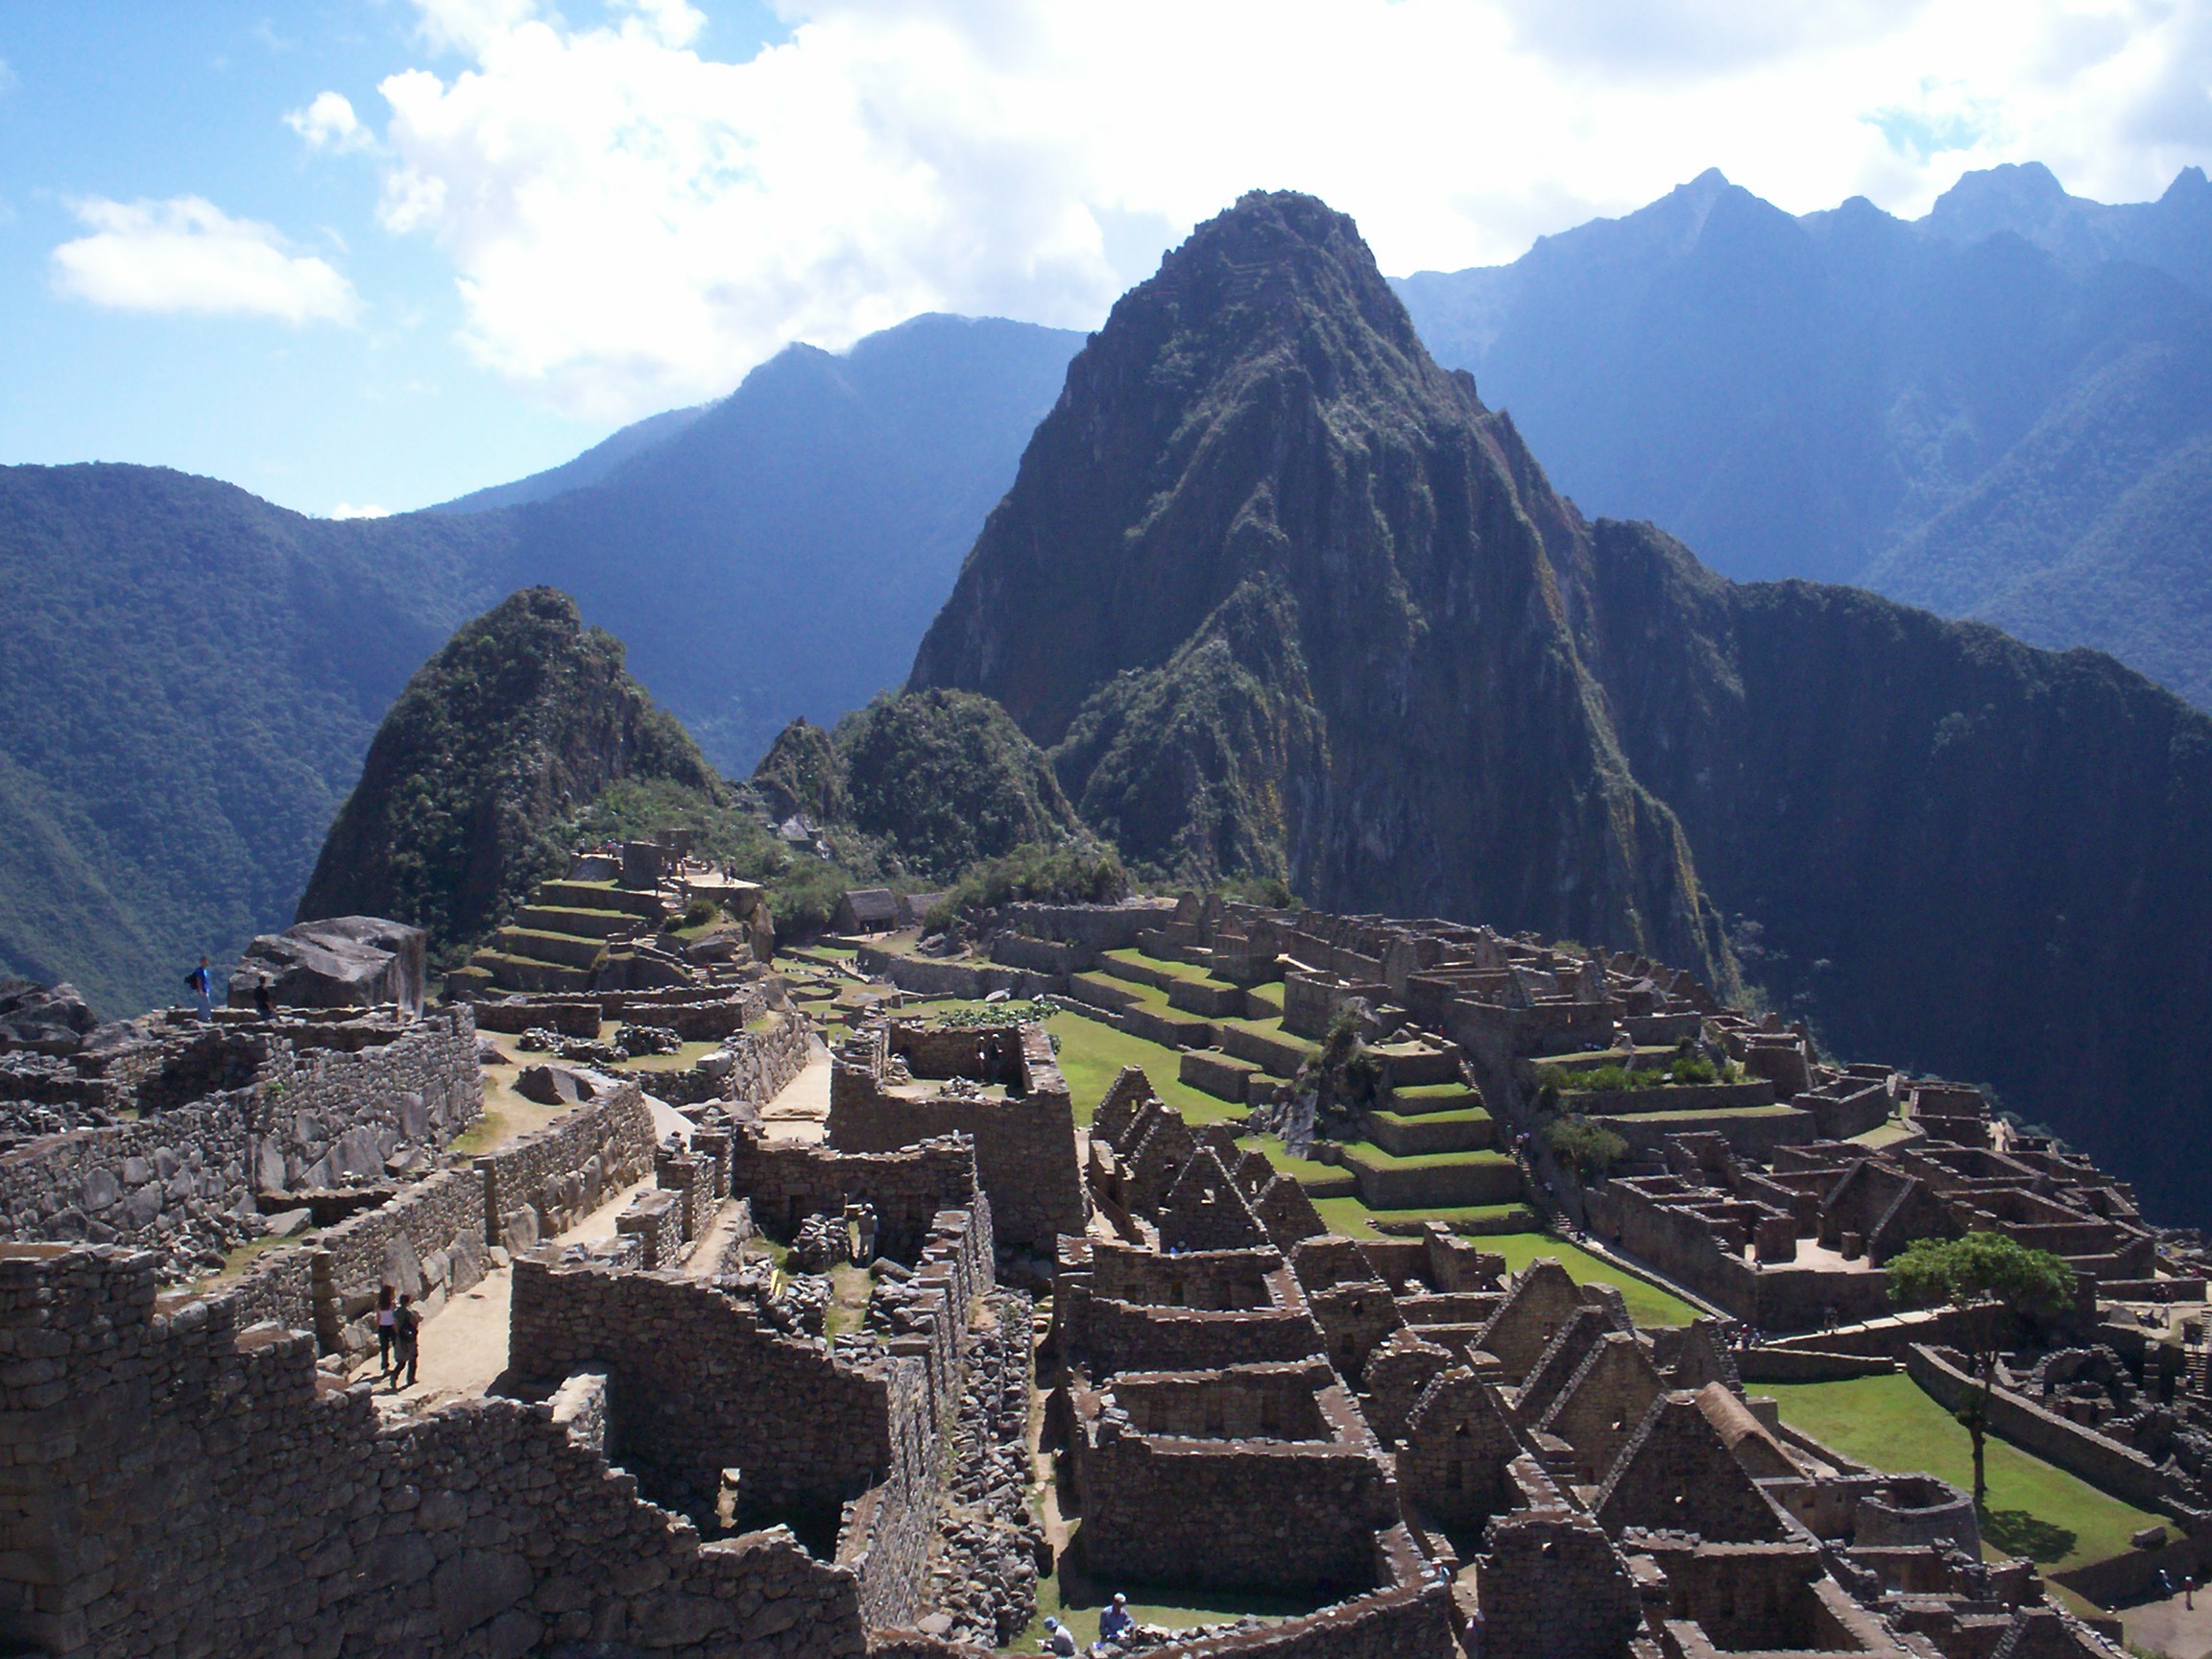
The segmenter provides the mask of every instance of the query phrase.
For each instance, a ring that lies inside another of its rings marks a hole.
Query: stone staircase
[[[449,979],[456,990],[537,993],[588,992],[599,983],[617,955],[635,956],[641,942],[650,940],[670,910],[659,892],[619,887],[613,882],[564,878],[540,882],[530,902]]]

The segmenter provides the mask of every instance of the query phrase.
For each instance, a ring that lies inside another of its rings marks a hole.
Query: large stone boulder
[[[100,1022],[76,988],[66,983],[45,986],[24,978],[0,977],[0,1049],[26,1048],[52,1054],[76,1053]]]
[[[337,1008],[396,1003],[414,1011],[423,1000],[426,937],[421,929],[379,918],[349,916],[298,924],[279,934],[255,936],[229,980],[228,1000],[233,1007],[253,1007],[256,988],[266,986],[274,1002],[292,1007]]]

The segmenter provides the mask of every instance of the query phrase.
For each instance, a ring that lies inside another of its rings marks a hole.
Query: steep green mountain
[[[1201,877],[1238,868],[1285,876],[1309,901],[1339,908],[1465,915],[1635,946],[1727,977],[1686,845],[1671,815],[1628,776],[1596,685],[1581,666],[1538,521],[1557,504],[1527,493],[1536,476],[1511,429],[1430,359],[1350,221],[1306,196],[1254,194],[1203,227],[1123,300],[1070,369],[1067,392],[1033,438],[1012,491],[993,514],[916,659],[912,685],[972,688],[997,699],[1055,759],[1064,788],[1128,856]]]
[[[1308,198],[1253,196],[1193,233],[1089,344],[916,658],[914,685],[955,685],[994,695],[1052,756],[1069,796],[1131,856],[1188,868],[1279,867],[1305,899],[1331,907],[1451,915],[1636,947],[1725,972],[1707,908],[1723,912],[1744,974],[1839,1050],[1984,1081],[2129,1175],[2163,1215],[2204,1219],[2200,1168],[2212,1149],[2212,1084],[2181,1035],[2212,1023],[2212,721],[2102,655],[2045,652],[1860,591],[1797,582],[1735,586],[1648,525],[1588,521],[1553,491],[1512,423],[1431,362],[1348,222]]]
[[[754,775],[754,783],[779,815],[803,814],[816,825],[847,828],[879,845],[886,873],[949,882],[979,863],[1004,855],[1018,846],[1053,845],[1085,839],[1083,828],[1062,792],[1047,759],[997,703],[974,694],[934,689],[878,699],[825,732],[801,719],[781,733]]]
[[[108,1016],[180,998],[187,967],[285,919],[385,706],[465,610],[485,596],[466,571],[489,550],[481,528],[460,521],[428,533],[411,522],[340,523],[301,518],[226,485],[153,469],[90,466],[0,469],[0,968],[42,979],[71,979]]]
[[[1951,614],[1992,620],[2039,644],[2104,648],[2200,704],[2212,707],[2212,533],[2200,509],[2212,486],[2212,185],[2192,167],[2155,203],[2110,206],[2068,196],[2046,169],[2030,165],[1967,175],[1919,222],[1901,222],[1862,200],[1795,219],[1710,172],[1638,212],[1544,239],[1511,266],[1410,276],[1396,285],[1438,360],[1475,373],[1489,403],[1510,410],[1562,489],[1592,513],[1653,519],[1737,578],[1808,577],[1855,583]]]
[[[186,966],[287,920],[380,718],[410,674],[464,621],[515,589],[553,581],[627,638],[637,676],[704,734],[725,767],[745,770],[793,716],[831,722],[898,677],[1037,419],[1051,403],[1079,335],[1014,324],[932,316],[870,338],[841,356],[792,347],[709,411],[659,418],[525,485],[520,505],[337,523],[289,514],[218,482],[118,465],[0,469],[0,971],[74,980],[108,1014],[176,998]]]
[[[573,599],[550,588],[522,589],[463,628],[412,678],[378,728],[358,782],[339,811],[298,908],[298,921],[367,913],[424,927],[434,957],[447,958],[499,922],[536,880],[558,873],[570,849],[552,830],[618,781],[660,780],[716,801],[721,784],[689,736],[625,671],[623,643],[598,628],[585,629]]]

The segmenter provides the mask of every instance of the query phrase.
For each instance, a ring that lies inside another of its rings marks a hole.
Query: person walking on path
[[[396,1286],[386,1283],[381,1288],[376,1312],[376,1321],[380,1364],[380,1380],[389,1381],[392,1376],[397,1326],[397,1307]]]
[[[214,981],[208,958],[203,955],[197,968],[186,975],[186,985],[196,994],[199,1019],[205,1022],[212,1020],[212,996]]]
[[[396,1358],[392,1387],[395,1393],[416,1384],[421,1317],[414,1308],[412,1295],[401,1294],[394,1324]],[[404,1373],[405,1382],[400,1381],[400,1373]]]

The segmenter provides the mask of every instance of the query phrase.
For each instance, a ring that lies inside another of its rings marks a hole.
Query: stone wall
[[[1153,1659],[1457,1659],[1462,1650],[1453,1629],[1455,1613],[1450,1589],[1435,1582],[1382,1591],[1353,1599],[1306,1617],[1283,1621],[1250,1632],[1152,1648]]]
[[[1397,1519],[1397,1496],[1377,1446],[1343,1387],[1319,1360],[1294,1367],[1317,1408],[1324,1436],[1303,1440],[1149,1434],[1141,1431],[1112,1395],[1076,1393],[1073,1470],[1083,1507],[1082,1543],[1087,1568],[1095,1576],[1293,1594],[1372,1588],[1376,1580],[1373,1536]],[[1189,1379],[1198,1392],[1234,1390],[1239,1374],[1216,1372]],[[1132,1388],[1159,1380],[1139,1375],[1120,1380]]]
[[[685,1106],[716,1100],[766,1101],[781,1091],[806,1065],[815,1040],[805,1018],[790,1014],[769,1015],[758,1030],[746,1029],[726,1039],[721,1048],[685,1070],[651,1073],[654,1094],[671,1105]]]
[[[849,1153],[817,1144],[767,1141],[747,1126],[738,1126],[730,1145],[729,1191],[751,1202],[754,1224],[767,1236],[786,1244],[808,1214],[840,1214],[848,1199],[870,1202],[877,1214],[878,1252],[904,1262],[918,1260],[942,1211],[971,1209],[987,1218],[992,1214],[977,1188],[974,1148],[964,1138],[945,1137],[885,1153]]]
[[[470,1288],[483,1278],[486,1238],[485,1179],[475,1170],[441,1170],[405,1190],[385,1204],[353,1216],[325,1232],[310,1254],[314,1331],[325,1353],[360,1353],[374,1348],[373,1308],[381,1286],[414,1297],[425,1319],[441,1311],[448,1296]]]
[[[472,1021],[466,1007],[433,1012],[373,1046],[296,1050],[279,1027],[257,1027],[260,1060],[254,1084],[128,1123],[54,1137],[0,1154],[0,1238],[23,1241],[82,1239],[158,1250],[172,1281],[216,1265],[226,1248],[258,1234],[253,1193],[382,1177],[385,1159],[404,1142],[435,1153],[478,1116],[481,1106]]]
[[[333,1390],[316,1371],[311,1341],[266,1327],[241,1332],[236,1298],[222,1296],[156,1315],[156,1260],[143,1253],[16,1246],[0,1253],[0,1346],[11,1358],[0,1404],[19,1449],[41,1447],[37,1490],[0,1497],[0,1647],[35,1648],[61,1659],[182,1659],[183,1654],[346,1654],[349,1659],[490,1659],[601,1642],[696,1659],[739,1646],[767,1659],[855,1658],[865,1651],[857,1575],[770,1533],[703,1543],[690,1524],[637,1498],[637,1484],[541,1407],[500,1399],[452,1406],[415,1422],[382,1424],[366,1389]]]
[[[840,1151],[884,1152],[952,1133],[967,1135],[974,1144],[977,1175],[990,1201],[998,1242],[1049,1258],[1059,1234],[1081,1234],[1089,1212],[1076,1153],[1074,1116],[1067,1084],[1052,1058],[1048,1034],[1039,1025],[943,1032],[895,1026],[888,1046],[915,1054],[917,1075],[946,1077],[983,1071],[1013,1074],[1005,1098],[949,1093],[915,1099],[884,1088],[880,1051],[841,1055],[832,1071],[828,1142]],[[969,1073],[956,1069],[959,1055],[968,1056]]]
[[[502,1243],[518,1254],[573,1224],[610,1193],[643,1178],[651,1170],[656,1140],[651,1114],[635,1083],[579,1107],[546,1128],[475,1161],[475,1169],[484,1176],[488,1242]]]
[[[849,1361],[816,1339],[787,1336],[764,1326],[750,1307],[705,1284],[592,1265],[557,1266],[541,1256],[517,1261],[512,1296],[510,1368],[517,1378],[550,1381],[586,1368],[608,1373],[610,1452],[657,1501],[710,1525],[724,1470],[739,1469],[738,1527],[788,1526],[816,1554],[853,1567],[871,1623],[896,1624],[910,1617],[924,1575],[944,1449],[920,1360],[902,1357]]]

